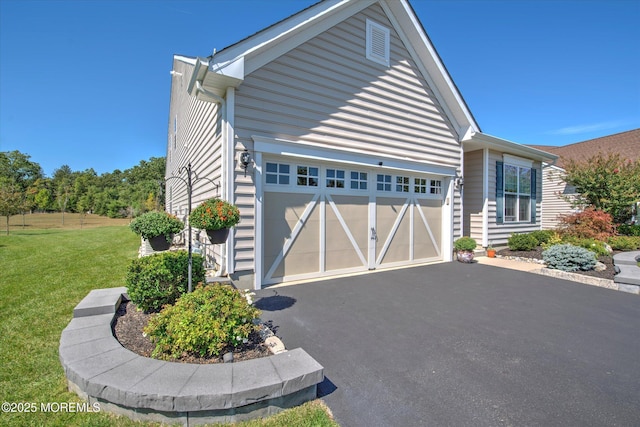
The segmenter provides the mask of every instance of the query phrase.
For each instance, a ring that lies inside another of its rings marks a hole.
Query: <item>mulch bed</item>
[[[577,271],[573,273],[605,279],[613,280],[616,273],[615,272],[613,260],[612,256],[599,256],[598,260],[607,266],[606,270],[602,271],[588,270],[590,271]],[[513,251],[507,248],[497,251],[497,255],[518,257],[525,258],[530,258],[542,260],[543,259],[542,255],[543,249],[538,246],[535,250],[529,251]]]
[[[137,308],[132,302],[123,302],[120,306],[117,312],[112,326],[113,334],[124,347],[139,355],[150,358],[155,346],[147,336],[143,335],[143,330],[152,315],[145,313]],[[249,337],[249,342],[235,349],[230,348],[222,352],[221,355],[232,350],[234,362],[270,356],[270,352],[258,333],[252,333]],[[168,361],[175,362],[202,364],[223,363],[222,356],[218,357],[201,357],[191,354],[183,354],[180,358],[174,359],[168,359]]]

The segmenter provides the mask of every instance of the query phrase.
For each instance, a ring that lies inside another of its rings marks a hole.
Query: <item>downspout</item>
[[[228,129],[227,128],[227,121],[226,102],[223,98],[212,92],[204,88],[201,81],[196,80],[196,90],[201,93],[214,99],[220,106],[223,126],[222,127],[222,148],[221,175],[222,179],[226,179],[226,173],[227,167],[225,159],[227,150],[226,146]],[[220,267],[216,274],[216,275],[221,277],[226,275],[227,257],[227,244],[225,243],[220,253],[221,253]],[[221,185],[222,191],[221,198],[227,200],[227,185]]]

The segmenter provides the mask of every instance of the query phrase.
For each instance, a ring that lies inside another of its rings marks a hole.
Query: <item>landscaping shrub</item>
[[[640,224],[628,225],[630,224],[622,224],[618,226],[618,233],[622,235],[629,236],[640,236]]]
[[[563,241],[562,237],[560,233],[554,230],[552,234],[549,238],[547,242],[543,243],[541,243],[541,247],[544,249],[548,249],[552,246],[563,243]]]
[[[165,306],[160,313],[152,317],[145,330],[156,346],[152,354],[153,357],[165,359],[178,357],[186,353],[202,357],[219,355],[224,351],[232,349],[246,342],[251,332],[258,330],[259,326],[253,323],[261,311],[249,304],[243,292],[228,285],[215,284],[204,286],[200,285],[192,292],[181,296],[173,306]]]
[[[507,243],[510,250],[517,251],[530,251],[534,249],[538,244],[538,239],[530,233],[525,233],[517,234],[513,233],[509,238]]]
[[[149,239],[156,236],[165,236],[169,241],[174,234],[183,230],[184,226],[183,222],[173,215],[165,212],[152,211],[143,214],[132,220],[130,224],[130,229],[137,234],[142,236],[145,239]]]
[[[546,244],[547,243],[553,238],[556,233],[555,231],[551,230],[537,230],[530,233],[529,234],[533,236],[538,241],[538,245]]]
[[[129,266],[126,277],[126,283],[129,297],[137,306],[146,312],[157,312],[166,304],[173,304],[188,288],[188,251],[167,251],[132,260]],[[205,282],[205,272],[202,255],[192,254],[192,283]]]
[[[581,270],[585,271],[593,269],[596,263],[596,259],[594,253],[584,248],[575,246],[570,244],[559,244],[551,247],[543,252],[543,258],[548,268],[571,272]]]
[[[464,236],[454,241],[454,249],[457,251],[472,251],[477,247],[477,243],[474,239],[470,237]]]
[[[608,243],[612,248],[614,250],[626,251],[630,251],[640,249],[640,236],[616,236],[609,238]]]
[[[610,214],[592,208],[588,208],[581,212],[561,216],[561,223],[560,227],[563,233],[569,236],[580,238],[590,238],[602,241],[606,241],[610,237],[615,235],[615,228],[612,217]]]
[[[587,249],[594,253],[598,256],[606,256],[610,255],[610,251],[607,247],[606,243],[592,238],[579,238],[571,236],[566,236],[563,240],[563,242]]]

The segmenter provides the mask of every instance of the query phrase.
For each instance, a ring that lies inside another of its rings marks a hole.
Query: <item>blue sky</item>
[[[78,172],[92,167],[99,173],[127,169],[153,156],[164,156],[167,130],[172,54],[207,57],[215,48],[219,50],[316,2],[312,0],[288,0],[134,1],[0,0],[0,151],[21,150],[41,165],[48,176],[65,163]],[[640,127],[640,0],[411,0],[413,7],[484,133],[525,144],[564,145]]]

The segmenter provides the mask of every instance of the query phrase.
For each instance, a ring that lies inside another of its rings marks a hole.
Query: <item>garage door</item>
[[[273,160],[265,162],[263,170],[263,261],[264,271],[263,284],[319,277],[386,267],[441,260],[443,177],[411,174],[381,172],[374,169],[345,167],[338,165]]]

